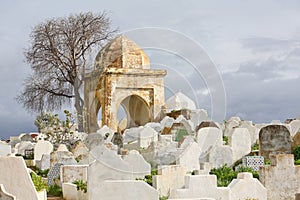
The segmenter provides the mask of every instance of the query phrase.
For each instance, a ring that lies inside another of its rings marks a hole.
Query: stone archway
[[[136,44],[123,35],[121,35],[105,46],[98,54],[96,58],[94,71],[85,75],[84,91],[86,116],[86,128],[87,132],[95,132],[98,128],[97,121],[98,111],[101,106],[102,110],[102,125],[106,125],[116,132],[118,129],[118,122],[117,115],[118,107],[121,105],[127,109],[127,115],[131,117],[128,123],[128,127],[142,125],[148,122],[161,118],[162,108],[165,104],[164,95],[164,81],[163,79],[166,74],[166,70],[154,70],[150,69],[149,59],[143,50]]]
[[[136,95],[133,95],[126,97],[120,104],[119,106],[123,106],[123,107],[126,113],[127,121],[127,128],[139,126],[142,126],[151,121],[151,115],[150,106],[140,97]]]

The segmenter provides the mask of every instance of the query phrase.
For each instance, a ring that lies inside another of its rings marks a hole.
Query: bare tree
[[[80,90],[83,85],[83,80],[85,72],[91,67],[91,63],[90,58],[95,47],[103,46],[104,43],[113,36],[116,30],[110,28],[111,22],[106,13],[94,14],[90,12],[72,15],[62,18],[51,19],[39,24],[33,28],[31,35],[30,47],[25,52],[26,61],[30,65],[33,72],[25,81],[24,89],[17,97],[17,101],[22,104],[28,110],[34,112],[40,112],[44,110],[60,110],[63,104],[71,102],[74,98],[75,108],[79,117],[78,125],[79,131],[83,131],[83,124],[82,120],[83,112],[83,98]]]

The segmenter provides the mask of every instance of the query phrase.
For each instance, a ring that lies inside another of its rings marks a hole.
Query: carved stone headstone
[[[27,134],[23,135],[20,139],[22,140],[20,141],[26,141],[33,142],[33,139],[31,135]]]
[[[261,183],[266,187],[268,199],[295,199],[295,194],[300,192],[300,165],[294,165],[294,154],[271,154],[270,157],[271,165],[267,165],[260,167],[259,174],[259,178]]]
[[[90,133],[86,139],[84,141],[85,144],[89,150],[91,150],[96,147],[104,143],[104,138],[100,135],[102,134],[96,133]]]
[[[293,138],[292,143],[292,149],[297,148],[295,147],[300,146],[300,132],[298,132],[298,134],[297,132]]]
[[[23,142],[19,143],[17,149],[18,147],[18,153],[22,155],[25,155],[25,150],[29,150],[34,149],[34,144],[30,142],[26,141],[21,141]]]
[[[27,168],[24,159],[20,157],[1,157],[0,155],[0,183],[3,184],[6,191],[8,193],[15,196],[18,200],[28,199],[29,200],[38,200],[38,198],[37,193],[31,178],[27,170]],[[2,199],[1,196],[0,199]]]
[[[70,165],[77,164],[76,160],[75,160],[74,156],[67,148],[64,144],[60,144],[57,150],[57,151],[52,152],[50,156],[50,162],[51,168],[54,164],[59,163],[61,163],[65,165]]]
[[[72,149],[72,153],[73,153],[75,159],[81,163],[87,160],[88,160],[89,151],[85,144],[81,141],[78,141],[74,149]]]
[[[14,195],[7,193],[5,189],[3,184],[0,184],[0,199],[3,200],[16,200],[16,197]]]
[[[251,152],[251,138],[249,133],[247,129],[245,128],[234,128],[230,137],[229,138],[229,145],[231,146],[233,153],[233,160],[234,162],[240,159]]]
[[[34,160],[41,160],[43,155],[45,154],[50,155],[50,154],[53,150],[53,145],[48,141],[39,140],[36,144],[34,148]]]
[[[151,165],[147,162],[145,161],[143,157],[139,152],[135,150],[131,150],[128,154],[123,156],[123,160],[127,163],[132,166],[133,174],[134,177],[139,178],[143,178],[147,175],[150,175],[151,173]]]
[[[62,183],[67,183],[65,182],[71,183],[74,181],[78,180],[82,180],[83,182],[87,182],[87,177],[88,165],[63,165],[62,167],[61,165],[61,170],[60,179]]]
[[[153,177],[153,187],[157,189],[161,197],[162,196],[168,196],[169,193],[171,189],[178,189],[184,187],[184,178],[186,174],[186,168],[185,166],[175,165],[162,165],[164,166],[159,166],[158,171],[158,175],[154,176]]]
[[[291,135],[292,137],[296,135],[295,134],[299,132],[300,130],[300,120],[294,120],[289,123],[289,124],[291,128]]]
[[[219,129],[215,127],[206,127],[199,129],[199,131],[197,133],[197,144],[198,142],[200,149],[201,147],[201,153],[200,158],[206,157],[212,149],[216,146],[221,146],[222,144],[222,131]]]
[[[212,163],[212,167],[216,168],[219,167],[224,166],[222,165],[226,164],[229,166],[233,164],[233,152],[231,147],[224,145],[226,146],[217,146],[210,152],[208,161],[211,163]]]
[[[46,154],[42,155],[42,156],[41,160],[37,160],[36,163],[36,167],[42,170],[45,170],[50,168],[50,156],[49,154]]]
[[[269,154],[273,152],[291,152],[291,138],[289,130],[284,126],[282,125],[269,125],[262,128],[261,129],[259,133],[259,135],[260,155],[265,157],[265,159],[269,159]]]
[[[211,121],[203,121],[196,127],[195,131],[197,132],[202,128],[208,127],[212,127],[219,128],[215,122]]]

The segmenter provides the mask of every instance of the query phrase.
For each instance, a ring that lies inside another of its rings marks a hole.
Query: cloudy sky
[[[34,26],[48,18],[67,16],[71,13],[76,13],[89,11],[98,12],[106,10],[113,22],[112,26],[119,28],[120,32],[124,32],[151,27],[167,30],[185,37],[194,42],[207,54],[216,69],[218,82],[223,84],[224,91],[214,90],[214,86],[207,86],[207,77],[193,76],[193,68],[187,71],[189,65],[193,65],[189,59],[183,59],[197,52],[187,44],[185,55],[152,49],[147,50],[152,63],[160,67],[164,67],[170,71],[166,79],[167,90],[165,95],[176,91],[176,87],[195,100],[199,108],[206,108],[210,114],[212,109],[219,110],[225,107],[224,119],[233,116],[238,116],[245,120],[251,120],[256,123],[269,122],[274,119],[283,121],[287,118],[300,117],[300,2],[296,0],[278,1],[280,0],[266,1],[253,0],[249,1],[222,1],[212,0],[208,1],[189,0],[181,1],[168,0],[162,1],[154,0],[140,1],[136,0],[122,1],[111,0],[107,1],[49,0],[45,1],[35,0],[2,0],[0,10],[0,62],[0,79],[2,87],[0,87],[0,137],[4,138],[10,135],[16,135],[22,132],[36,131],[33,124],[34,116],[26,112],[14,99],[18,92],[22,90],[22,82],[30,72],[30,67],[25,64],[23,53],[28,44],[30,31]],[[224,93],[226,98],[219,101],[221,106],[216,105],[217,99],[214,104],[211,98],[220,99],[216,96],[212,97],[212,93],[220,94]],[[181,76],[182,82],[186,82],[187,87],[182,84],[174,85],[176,75],[184,73],[186,75]],[[199,84],[195,79],[201,79]]]

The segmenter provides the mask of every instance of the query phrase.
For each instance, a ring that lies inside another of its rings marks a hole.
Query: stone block
[[[87,179],[88,165],[63,165],[62,167],[61,165],[60,178],[61,182],[64,183],[71,183],[74,181],[78,180],[82,180],[83,182],[87,182]]]
[[[291,152],[291,138],[289,130],[284,126],[282,125],[269,125],[260,129],[259,136],[260,155],[265,157],[265,159],[269,159],[269,154],[273,152],[279,152],[286,153]]]
[[[85,144],[88,149],[91,150],[96,147],[104,143],[104,138],[100,135],[102,134],[96,133],[90,133],[84,141]]]
[[[230,199],[234,200],[237,199],[252,199],[267,200],[267,189],[260,183],[258,179],[254,178],[253,177],[252,173],[246,172],[242,173],[239,173],[236,180],[235,178],[228,186],[230,189]]]
[[[295,134],[292,140],[292,149],[297,148],[295,147],[300,146],[300,130],[299,132]]]
[[[118,154],[116,152],[109,149],[103,145],[95,148],[91,151],[89,156],[90,162],[90,164],[88,168],[88,182],[92,187],[96,187],[99,182],[109,179],[112,180],[126,180],[135,179],[135,178],[132,173],[133,171],[132,166],[130,165],[122,159],[120,155],[116,155]]]
[[[191,172],[191,171],[199,169],[200,166],[199,163],[200,152],[201,150],[199,146],[196,142],[193,142],[186,145],[183,143],[178,151],[179,151],[178,156],[177,160],[176,158],[176,163],[177,165],[186,166],[186,168],[187,172]]]
[[[270,156],[271,162],[271,166],[264,166],[260,167],[260,172],[259,170],[260,178],[259,178],[261,182],[267,190],[268,199],[295,199],[295,194],[300,192],[300,166],[294,165],[294,158],[293,154],[271,154]]]
[[[200,163],[200,169],[198,170],[194,170],[195,175],[208,175],[212,168],[212,164],[208,162],[204,162],[206,163]]]
[[[123,160],[131,166],[132,166],[132,170],[133,176],[135,176],[137,178],[144,178],[145,175],[150,175],[151,173],[151,165],[147,162],[144,160],[143,156],[139,154],[139,152],[135,150],[131,150],[128,154],[123,156]]]
[[[257,143],[257,142],[259,138],[258,132],[257,128],[253,125],[252,121],[241,121],[239,127],[240,128],[246,128],[248,131],[250,135],[251,140],[251,144],[253,144]]]
[[[88,185],[88,189],[89,199],[92,200],[114,200],[118,199],[127,200],[136,200],[140,199],[147,200],[157,200],[159,199],[159,195],[157,191],[152,187],[145,182],[144,181],[126,180],[107,180],[102,182],[98,185],[94,187],[89,187]]]
[[[210,199],[208,198],[216,199],[229,200],[230,191],[228,187],[217,187],[217,177],[214,175],[186,175],[185,178],[185,187],[181,189],[175,189],[171,190],[170,195],[170,199],[174,199],[178,198],[178,199],[199,198],[203,198]]]
[[[153,128],[146,126],[145,127],[139,126],[141,127],[129,128],[131,129],[126,129],[124,133],[124,143],[130,143],[134,141],[138,141],[138,143],[139,147],[146,148],[148,148],[151,143],[153,142],[157,142],[158,140],[158,134]]]
[[[26,134],[20,137],[21,142],[22,141],[26,141],[33,142],[33,139],[31,135],[27,134]]]
[[[290,130],[292,138],[294,136],[295,136],[296,133],[300,132],[300,120],[298,119],[296,120],[294,120],[289,123],[289,124],[291,128],[291,132]]]
[[[34,159],[35,161],[40,160],[41,160],[43,155],[46,154],[50,155],[53,150],[53,145],[48,141],[39,140],[36,144],[34,148]]]
[[[160,123],[154,122],[150,122],[145,125],[146,126],[151,127],[153,129],[157,132],[158,132],[162,131],[162,127]]]
[[[221,146],[222,144],[222,131],[219,129],[215,127],[206,127],[199,129],[199,131],[197,133],[197,143],[198,143],[201,150],[201,154],[200,157],[206,157],[212,149],[216,147],[217,146]]]
[[[17,145],[18,153],[22,155],[25,155],[25,151],[27,150],[31,150],[34,149],[34,144],[28,141],[23,141],[21,142]]]
[[[49,154],[46,154],[42,155],[42,156],[41,160],[37,160],[36,163],[36,167],[42,170],[45,170],[50,168],[50,156]]]
[[[152,177],[153,179],[153,187],[157,189],[159,193],[160,196],[168,196],[170,192],[171,189],[178,189],[183,187],[184,185],[184,178],[186,174],[186,168],[185,166],[175,165],[165,165],[163,166],[159,166],[158,169],[158,175]]]
[[[162,128],[163,130],[166,126],[167,127],[171,128],[173,124],[175,121],[175,119],[168,116],[167,116],[163,118],[160,122]]]
[[[37,193],[34,186],[30,176],[28,172],[23,158],[21,157],[0,157],[0,181],[3,185],[7,193],[8,193],[16,197],[16,199],[33,200],[38,200]]]
[[[75,147],[71,152],[73,153],[75,160],[82,164],[82,162],[86,162],[87,165],[88,160],[87,162],[89,154],[89,150],[86,146],[82,141],[78,141]]]
[[[199,123],[200,124],[196,126],[195,131],[198,132],[201,128],[212,127],[219,128],[217,124],[215,122],[211,121],[201,121],[203,122]]]
[[[7,192],[6,191],[3,184],[0,184],[0,199],[3,200],[16,200],[16,197],[14,195],[10,194]]]
[[[209,119],[207,111],[203,109],[195,109],[197,110],[192,110],[190,115],[190,119],[193,123],[194,124],[194,128],[197,132],[196,127],[197,125],[204,121],[208,121]]]
[[[232,129],[236,128],[240,126],[240,122],[241,122],[239,118],[237,117],[231,117],[228,121],[224,123],[224,135],[230,137],[232,132]]]
[[[251,152],[251,138],[249,133],[247,129],[245,128],[235,128],[232,130],[232,134],[229,137],[229,144],[232,149],[233,155],[233,162],[234,162],[240,159]]]
[[[193,110],[197,109],[196,108],[195,102],[188,97],[184,94],[182,92],[178,92],[174,94],[174,95],[167,99],[165,103],[166,109],[168,113],[183,109]]]
[[[60,163],[66,165],[76,165],[77,163],[77,162],[74,157],[74,155],[70,152],[69,152],[67,148],[64,144],[60,144],[57,150],[57,151],[52,152],[50,156],[50,164],[51,168],[55,163]]]
[[[225,164],[227,164],[229,166],[231,166],[233,163],[233,155],[232,148],[231,148],[228,146],[219,146],[221,147],[216,147],[210,152],[208,162],[212,163],[212,167],[217,168],[222,166]]]
[[[109,127],[105,125],[103,126],[98,130],[97,131],[98,135],[99,133],[104,139],[105,137],[110,138],[111,139],[114,132],[114,131],[109,128]],[[107,137],[107,133],[109,136]],[[110,141],[109,139],[107,140]]]
[[[88,198],[87,193],[84,193],[84,191],[78,190],[77,191],[77,186],[75,184],[69,183],[63,183],[62,186],[63,196],[64,200],[87,200]]]

